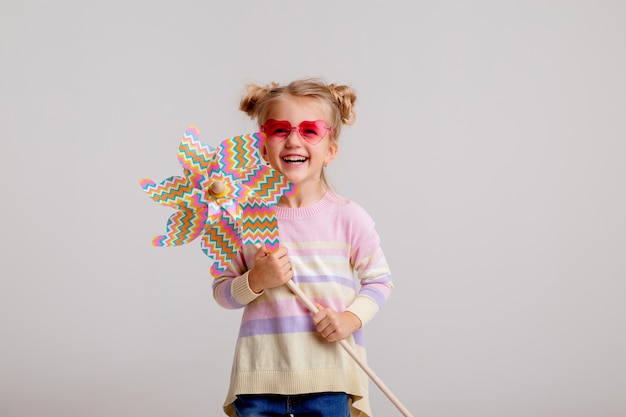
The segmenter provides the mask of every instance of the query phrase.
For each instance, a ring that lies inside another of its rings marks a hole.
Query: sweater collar
[[[336,198],[331,192],[327,191],[320,200],[314,204],[308,206],[293,208],[274,206],[274,211],[277,218],[286,219],[299,219],[314,216],[325,210]]]

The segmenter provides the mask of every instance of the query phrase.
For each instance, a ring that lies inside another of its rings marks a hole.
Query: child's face
[[[301,191],[308,184],[319,186],[323,166],[334,159],[337,149],[336,144],[332,139],[332,134],[329,130],[318,144],[312,144],[301,137],[298,131],[293,130],[287,138],[279,142],[267,139],[262,150],[262,155],[272,166],[283,174],[291,182],[298,186]],[[323,103],[315,99],[289,96],[284,98],[274,106],[268,115],[268,119],[283,120],[290,122],[292,126],[297,126],[303,121],[324,120],[328,125],[330,120],[329,113]]]

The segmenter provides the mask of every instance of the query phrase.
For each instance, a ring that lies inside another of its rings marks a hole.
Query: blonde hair
[[[305,78],[293,81],[285,85],[281,85],[275,82],[262,86],[252,83],[246,85],[246,92],[240,102],[240,110],[244,112],[252,119],[256,119],[260,127],[267,120],[267,116],[276,101],[285,96],[304,97],[316,99],[326,104],[332,119],[327,121],[332,125],[334,132],[333,139],[338,140],[342,125],[353,125],[356,120],[356,113],[354,107],[357,98],[355,90],[351,87],[346,85],[328,84],[317,78]]]
[[[354,108],[357,97],[356,92],[351,86],[333,84],[329,84],[318,78],[310,77],[296,80],[284,85],[274,82],[264,86],[250,83],[245,86],[245,93],[241,99],[239,109],[248,115],[251,119],[256,120],[259,126],[263,124],[275,103],[282,98],[286,96],[303,97],[315,99],[325,104],[330,113],[331,119],[327,121],[333,128],[331,139],[337,148],[342,125],[353,125],[356,121],[356,113]],[[321,180],[329,189],[329,185],[322,170]]]

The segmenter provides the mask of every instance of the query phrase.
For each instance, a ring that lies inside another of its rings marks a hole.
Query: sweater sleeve
[[[224,272],[219,276],[214,278],[212,286],[214,298],[219,305],[227,309],[236,309],[244,307],[262,294],[262,292],[257,294],[250,288],[248,280],[249,271],[246,265],[244,257],[241,252]]]
[[[355,299],[346,309],[359,317],[363,325],[370,321],[377,313],[389,297],[393,288],[393,284],[390,270],[380,244],[380,238],[370,217],[363,212],[363,216],[366,221],[362,222],[363,226],[359,232],[355,233],[351,257],[351,261],[360,283],[360,288]]]

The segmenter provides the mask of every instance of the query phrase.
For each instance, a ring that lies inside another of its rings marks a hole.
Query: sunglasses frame
[[[285,141],[291,134],[294,130],[297,131],[301,138],[307,142],[314,145],[320,143],[325,137],[328,131],[333,132],[333,127],[328,125],[324,120],[318,119],[320,120],[310,121],[306,120],[301,122],[296,126],[291,125],[289,121],[284,120],[268,119],[260,128],[261,132],[265,133],[268,140],[272,140],[273,142],[278,143]],[[313,123],[317,128],[321,128],[325,130],[323,135],[320,135],[318,140],[311,140],[302,133],[303,128],[302,124]],[[275,123],[283,125],[282,127],[290,131],[283,137],[275,135],[271,135],[266,132],[268,121],[270,124]]]

